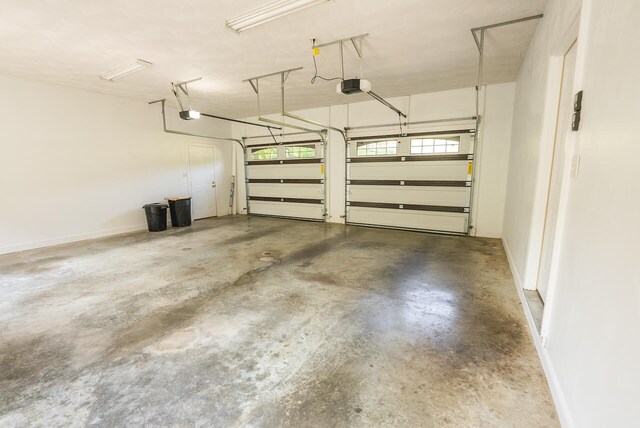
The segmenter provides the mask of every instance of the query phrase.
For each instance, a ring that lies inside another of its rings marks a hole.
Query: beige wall
[[[640,2],[633,0],[602,1],[592,0],[578,0],[550,0],[518,78],[505,217],[505,242],[510,252],[512,269],[521,286],[535,284],[535,259],[539,257],[540,230],[537,221],[545,210],[539,199],[548,183],[548,153],[553,142],[549,124],[553,124],[554,106],[546,98],[550,90],[557,91],[557,79],[549,70],[554,70],[554,56],[561,55],[571,42],[570,32],[579,17],[578,53],[574,92],[584,90],[581,128],[563,142],[569,162],[565,167],[549,292],[545,307],[541,340],[534,334],[564,426],[589,427],[637,427],[639,419],[640,349],[640,234],[635,222],[640,208],[637,160],[640,156],[636,124],[640,115],[640,87],[638,80],[640,41],[636,35],[640,15]],[[570,160],[580,158],[577,176],[570,174]]]
[[[186,143],[192,141],[217,146],[219,183],[218,212],[227,213],[230,186],[232,143],[165,134],[162,130],[160,106],[140,101],[98,94],[76,89],[0,75],[0,90],[5,101],[0,104],[0,193],[3,199],[0,211],[0,253],[13,251],[142,229],[146,227],[142,204],[163,200],[164,196],[189,193],[186,164]],[[173,126],[207,134],[230,135],[230,125],[213,122],[182,123],[173,111]]]

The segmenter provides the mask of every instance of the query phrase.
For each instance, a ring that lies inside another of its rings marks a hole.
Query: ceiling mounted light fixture
[[[330,1],[331,0],[279,0],[233,19],[227,20],[225,24],[227,27],[239,33],[243,31],[287,15],[307,8],[313,6]]]
[[[114,81],[136,72],[152,66],[152,63],[141,59],[137,59],[117,67],[104,73],[99,75],[100,78],[106,80],[110,81]]]

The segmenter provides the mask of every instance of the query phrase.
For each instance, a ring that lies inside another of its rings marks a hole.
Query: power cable
[[[345,80],[341,77],[327,78],[319,75],[318,72],[316,60],[315,55],[312,55],[314,66],[314,71],[315,69],[314,75],[311,80],[311,84],[314,84],[317,78],[319,78],[325,81],[329,81],[338,80],[343,81]],[[314,41],[315,43],[315,38]]]

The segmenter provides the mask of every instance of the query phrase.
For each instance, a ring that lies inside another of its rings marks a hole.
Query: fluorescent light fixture
[[[241,32],[259,25],[290,14],[318,4],[326,2],[331,0],[279,0],[233,19],[226,21],[225,25],[229,28],[237,32]]]
[[[151,67],[152,63],[139,59],[135,60],[127,63],[117,67],[102,74],[101,73],[99,77],[105,80],[113,81],[124,77],[140,70]]]
[[[193,110],[187,110],[183,111],[180,111],[179,114],[180,118],[184,120],[190,120],[199,119],[200,117],[200,112]]]

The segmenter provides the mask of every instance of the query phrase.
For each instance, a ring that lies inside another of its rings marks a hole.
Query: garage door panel
[[[321,220],[323,219],[323,204],[309,204],[295,203],[281,202],[259,201],[253,200],[250,201],[251,209],[251,214],[289,217],[302,218],[307,218]]]
[[[364,135],[350,139],[348,152],[350,157],[347,161],[347,210],[346,223],[351,224],[367,224],[379,226],[463,234],[468,233],[472,187],[473,153],[475,131],[471,128],[429,130],[423,133],[413,133],[400,136],[374,134],[368,137]]]
[[[468,179],[468,161],[441,161],[437,162],[390,162],[381,163],[377,162],[367,163],[349,163],[349,179],[389,179],[412,180],[459,180],[464,181]]]
[[[324,220],[325,207],[324,188],[325,177],[324,158],[324,143],[317,138],[313,140],[304,139],[288,141],[284,141],[280,144],[275,144],[270,141],[264,141],[264,144],[253,144],[247,148],[246,176],[247,176],[248,214],[298,218],[316,220]]]
[[[247,175],[249,179],[315,179],[322,178],[322,164],[279,164],[274,165],[253,165],[247,166]]]
[[[353,185],[349,187],[349,200],[354,201],[366,201],[385,202],[401,204],[436,205],[463,207],[468,206],[470,192],[466,187],[457,188],[441,187],[443,188],[425,187],[387,186],[363,186]]]
[[[382,226],[439,231],[454,233],[466,233],[467,229],[467,214],[414,211],[412,210],[384,209],[360,207],[348,207],[349,217],[349,223],[368,224]]]
[[[259,183],[249,183],[249,194],[252,196],[277,197],[292,198],[301,198],[322,199],[323,186],[320,184],[293,184],[283,183],[279,184]]]

